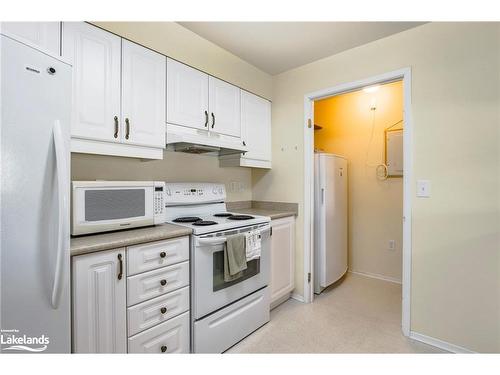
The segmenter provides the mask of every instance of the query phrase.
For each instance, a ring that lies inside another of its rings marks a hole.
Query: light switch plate
[[[427,198],[431,196],[431,184],[430,180],[417,180],[417,197],[423,197]]]

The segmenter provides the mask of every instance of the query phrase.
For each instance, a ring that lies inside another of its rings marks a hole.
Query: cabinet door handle
[[[123,276],[123,263],[122,254],[118,254],[119,267],[118,280],[121,280]]]
[[[114,116],[114,137],[115,139],[118,138],[119,125],[118,118],[117,116]]]
[[[208,127],[208,122],[209,118],[208,117],[208,111],[205,110],[204,112],[205,114],[205,122],[204,126],[207,127]]]
[[[164,279],[163,278],[160,282],[161,286],[165,286],[167,283],[168,282]]]
[[[160,348],[162,353],[165,353],[167,350],[168,349],[167,346],[163,345],[164,346],[160,346],[162,347]]]
[[[163,258],[167,257],[166,256],[166,251],[165,253],[164,251],[160,253],[160,257]]]
[[[211,113],[212,119],[212,123],[211,128],[214,128],[215,124],[215,116],[213,112]]]
[[[130,137],[130,122],[128,118],[125,119],[126,129],[126,133],[125,138],[128,140]]]
[[[167,312],[167,308],[166,307],[162,307],[160,310],[161,313],[164,314]]]
[[[246,142],[244,141],[242,142],[243,146],[246,146]]]

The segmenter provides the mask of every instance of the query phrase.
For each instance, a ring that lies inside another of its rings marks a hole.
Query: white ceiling
[[[238,56],[244,60],[266,72],[273,75],[370,42],[422,24],[422,22],[178,22],[183,26],[210,41]]]

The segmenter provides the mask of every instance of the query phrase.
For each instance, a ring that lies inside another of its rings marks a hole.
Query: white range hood
[[[166,129],[166,142],[167,150],[181,152],[200,154],[219,156],[244,153],[248,151],[247,147],[243,145],[241,138],[227,136],[201,129],[195,129],[171,124],[167,124]]]

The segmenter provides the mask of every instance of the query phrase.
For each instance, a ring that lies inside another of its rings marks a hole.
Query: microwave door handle
[[[53,128],[53,136],[55,149],[58,192],[58,223],[57,246],[56,264],[55,267],[53,288],[52,289],[51,304],[54,309],[58,309],[62,293],[65,263],[65,245],[66,231],[67,231],[65,218],[67,210],[66,178],[67,164],[65,153],[65,147],[60,122],[56,121]]]
[[[209,245],[211,246],[224,244],[226,242],[226,238],[224,237],[213,237],[209,238],[201,238],[197,239],[199,245]]]

